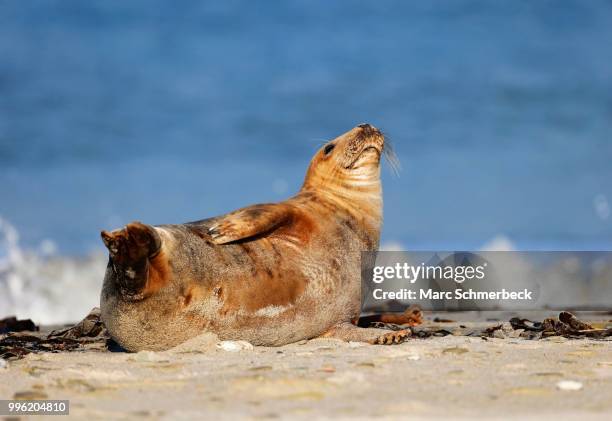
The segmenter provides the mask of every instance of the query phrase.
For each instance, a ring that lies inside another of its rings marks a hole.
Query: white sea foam
[[[56,255],[56,247],[52,241],[44,240],[37,249],[25,249],[20,246],[18,230],[7,221],[0,216],[0,318],[13,315],[22,318],[31,318],[36,324],[53,324],[74,322],[81,319],[94,307],[99,305],[99,295],[108,257],[102,253],[95,253],[85,257],[74,258]]]
[[[502,234],[499,234],[483,245],[480,250],[483,251],[515,251],[516,248],[513,242],[506,236]]]

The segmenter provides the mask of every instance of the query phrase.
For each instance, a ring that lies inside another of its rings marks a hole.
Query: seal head
[[[320,189],[339,190],[345,192],[355,187],[360,187],[366,182],[372,186],[380,183],[380,159],[385,147],[385,138],[380,131],[370,124],[361,124],[350,131],[325,144],[314,156],[307,171],[303,189]],[[356,186],[350,183],[356,181]]]

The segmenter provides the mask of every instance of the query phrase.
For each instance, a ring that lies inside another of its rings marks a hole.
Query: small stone
[[[0,370],[3,369],[8,369],[8,362],[5,360],[4,359],[0,359]]]
[[[564,381],[559,381],[556,385],[559,390],[566,391],[577,391],[582,389],[583,388],[583,384],[581,382],[569,380],[562,380]]]
[[[254,349],[253,345],[246,341],[240,340],[238,341],[222,341],[217,344],[217,348],[230,352],[249,351]]]
[[[320,371],[325,372],[332,373],[336,371],[335,367],[330,365],[326,365],[321,367]]]

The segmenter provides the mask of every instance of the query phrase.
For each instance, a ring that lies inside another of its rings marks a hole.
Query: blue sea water
[[[366,1],[207,2],[31,0],[0,2],[0,216],[16,228],[21,246],[35,248],[43,241],[52,241],[60,255],[84,255],[102,248],[98,231],[120,227],[133,219],[149,223],[178,223],[223,213],[251,203],[282,200],[300,187],[308,161],[320,144],[362,122],[370,122],[389,134],[403,167],[398,178],[384,170],[385,208],[384,243],[396,243],[407,249],[474,249],[501,235],[519,249],[612,249],[612,5],[612,1],[438,1],[434,2]]]

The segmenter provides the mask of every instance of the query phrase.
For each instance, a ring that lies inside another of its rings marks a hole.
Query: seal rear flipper
[[[319,337],[326,338],[333,338],[340,339],[345,341],[364,342],[377,345],[389,345],[398,344],[404,342],[407,338],[411,336],[411,330],[405,329],[395,331],[391,330],[376,328],[365,328],[359,327],[347,322],[336,326],[324,333]]]
[[[101,237],[109,252],[113,270],[122,293],[126,296],[132,298],[142,298],[150,276],[151,263],[160,252],[162,244],[161,238],[154,227],[138,222],[132,222],[122,229],[110,232],[102,231]]]
[[[363,327],[369,327],[375,323],[388,323],[400,325],[415,326],[419,325],[423,323],[423,316],[420,307],[415,305],[411,305],[402,313],[385,313],[359,317],[358,319],[353,322],[356,326]]]
[[[214,243],[219,244],[224,244],[265,234],[271,232],[289,221],[291,217],[291,210],[288,205],[280,204],[260,204],[247,207],[228,214],[220,218],[216,222],[208,231]]]

